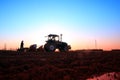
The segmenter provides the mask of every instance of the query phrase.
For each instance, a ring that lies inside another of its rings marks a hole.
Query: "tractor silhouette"
[[[54,34],[50,34],[46,37],[48,37],[48,41],[47,39],[45,46],[44,44],[44,50],[47,52],[53,52],[57,49],[59,49],[60,52],[64,52],[69,51],[70,48],[71,50],[71,46],[66,43],[67,42],[62,42],[62,34],[60,35],[61,37],[59,37],[59,35]]]

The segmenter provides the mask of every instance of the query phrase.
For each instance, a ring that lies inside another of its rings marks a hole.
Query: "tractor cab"
[[[45,42],[50,42],[48,41],[52,42],[55,41],[59,41],[59,35],[54,34],[50,34],[46,37],[48,37],[48,40]]]

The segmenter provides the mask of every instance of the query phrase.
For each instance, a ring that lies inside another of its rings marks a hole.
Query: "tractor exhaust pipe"
[[[62,34],[60,34],[60,40],[62,43]]]

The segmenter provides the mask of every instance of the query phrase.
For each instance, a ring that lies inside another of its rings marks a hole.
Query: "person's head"
[[[23,40],[22,41],[23,43]]]

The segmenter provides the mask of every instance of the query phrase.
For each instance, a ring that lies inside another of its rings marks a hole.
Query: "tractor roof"
[[[48,37],[52,37],[51,36],[55,37],[59,37],[59,35],[53,34],[49,34]]]

